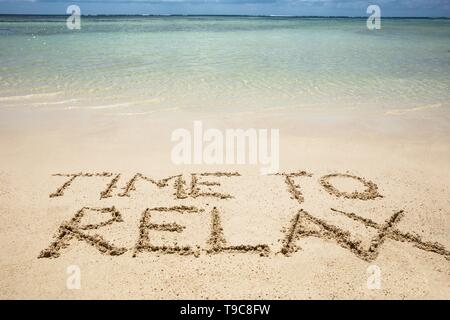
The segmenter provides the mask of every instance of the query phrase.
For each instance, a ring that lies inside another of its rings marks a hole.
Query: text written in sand
[[[145,253],[172,254],[198,257],[202,255],[245,253],[256,254],[262,257],[273,255],[291,256],[302,248],[298,244],[304,238],[313,237],[332,242],[354,254],[357,258],[370,262],[377,258],[386,239],[408,243],[421,250],[431,252],[450,260],[450,252],[442,245],[436,242],[426,241],[413,232],[400,231],[397,226],[406,213],[402,210],[395,211],[385,222],[379,223],[351,212],[330,208],[331,213],[358,223],[364,228],[371,230],[375,235],[370,239],[369,246],[364,246],[360,240],[355,240],[351,233],[299,207],[293,212],[291,221],[283,229],[278,237],[281,244],[276,250],[265,243],[255,244],[229,244],[225,236],[222,221],[222,215],[217,205],[208,210],[209,202],[204,208],[190,204],[176,203],[168,206],[149,207],[143,209],[135,231],[137,240],[132,247],[114,243],[95,231],[111,225],[124,222],[121,212],[114,206],[85,206],[78,210],[70,220],[62,222],[55,234],[53,242],[39,254],[39,258],[58,258],[66,248],[78,242],[83,242],[95,248],[102,254],[113,256],[120,256],[128,252],[134,257]],[[199,198],[227,201],[234,198],[233,195],[220,190],[221,184],[220,179],[238,179],[242,177],[238,172],[215,172],[193,173],[186,175],[179,174],[161,179],[156,179],[137,172],[118,189],[122,174],[109,172],[87,173],[80,172],[69,174],[54,174],[67,178],[49,197],[51,198],[63,197],[79,179],[107,178],[104,188],[99,191],[99,200],[116,197],[131,197],[144,182],[169,191],[173,202]],[[170,244],[162,245],[153,243],[150,236],[154,232],[182,233],[187,226],[175,222],[165,223],[156,223],[153,219],[153,215],[173,213],[185,216],[202,215],[209,215],[209,235],[203,246]],[[370,201],[383,198],[376,184],[368,179],[347,173],[335,173],[322,176],[318,179],[318,183],[331,197],[344,198],[356,201]],[[299,181],[300,178],[312,178],[314,174],[304,171],[297,171],[290,173],[281,173],[274,175],[280,177],[290,198],[301,206],[305,200]],[[362,189],[350,192],[341,190],[333,183],[336,178],[352,181],[361,185]],[[82,222],[93,216],[104,219],[96,223]]]

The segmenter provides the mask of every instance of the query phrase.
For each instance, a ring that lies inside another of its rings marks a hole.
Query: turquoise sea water
[[[450,20],[412,19],[383,19],[381,31],[368,31],[365,19],[326,18],[224,17],[81,17],[81,30],[67,30],[66,17],[0,16],[0,107],[28,107],[66,109],[82,108],[139,114],[159,109],[262,108],[379,108],[384,110],[419,107],[450,103]]]

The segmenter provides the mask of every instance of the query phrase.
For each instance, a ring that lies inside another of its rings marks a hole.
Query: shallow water
[[[450,99],[450,20],[412,19],[383,19],[380,31],[368,31],[365,19],[232,17],[82,17],[80,30],[67,30],[65,17],[0,16],[0,108],[24,107],[51,108],[64,110],[79,109],[105,110],[122,114],[148,114],[155,110],[212,110],[216,108],[233,110],[276,109],[336,109],[343,108],[389,110],[424,108],[439,105],[448,106]]]

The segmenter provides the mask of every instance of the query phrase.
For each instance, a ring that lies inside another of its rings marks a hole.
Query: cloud
[[[17,3],[28,3],[32,2],[39,3],[66,3],[70,2],[79,3],[95,3],[99,4],[130,3],[145,3],[149,4],[156,3],[185,3],[222,4],[230,3],[234,4],[257,3],[274,3],[313,6],[321,6],[342,8],[347,7],[360,7],[363,5],[376,4],[380,6],[392,6],[410,8],[429,8],[448,7],[450,4],[450,0],[374,0],[370,1],[366,0],[76,0],[72,1],[68,0],[0,0],[0,2]]]

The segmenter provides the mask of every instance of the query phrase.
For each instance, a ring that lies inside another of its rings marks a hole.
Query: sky
[[[420,16],[435,17],[450,17],[450,0],[374,0],[370,1],[362,0],[80,0],[76,1],[58,0],[0,0],[0,14],[65,14],[67,6],[74,4],[79,5],[82,14],[182,14],[267,15],[350,16],[367,16],[366,9],[372,3],[380,6],[382,16],[416,17]]]

